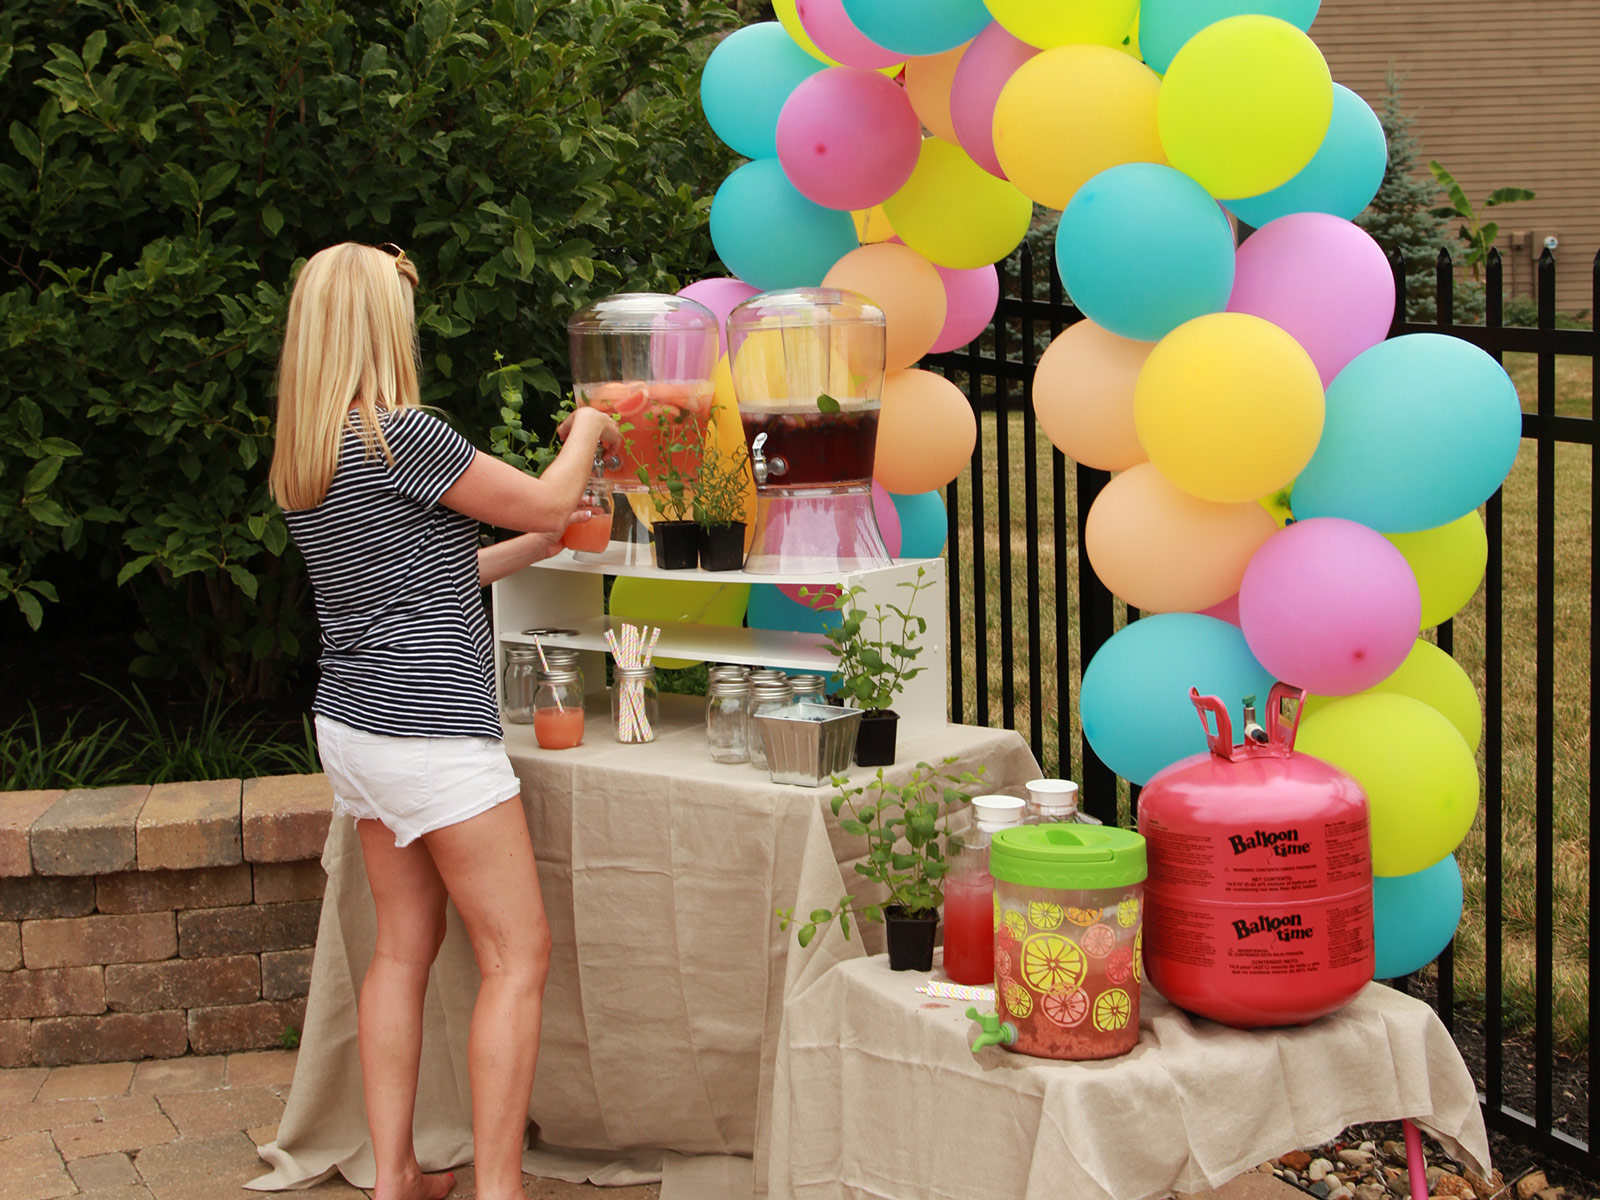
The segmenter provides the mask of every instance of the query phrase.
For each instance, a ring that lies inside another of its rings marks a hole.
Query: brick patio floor
[[[127,1063],[0,1070],[0,1196],[7,1200],[53,1200],[63,1196],[88,1200],[262,1200],[264,1194],[240,1186],[266,1170],[254,1147],[274,1139],[294,1069],[296,1052],[272,1051]],[[658,1196],[658,1187],[600,1188],[524,1177],[524,1194],[532,1200],[645,1200]],[[370,1195],[336,1177],[312,1189],[286,1194],[295,1197],[356,1200]],[[461,1170],[452,1196],[466,1200],[475,1194],[471,1167]]]

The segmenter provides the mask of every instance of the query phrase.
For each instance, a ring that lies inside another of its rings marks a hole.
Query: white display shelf
[[[851,586],[864,581],[875,572],[910,566],[914,577],[916,565],[931,567],[936,564],[942,572],[943,559],[901,560],[886,568],[842,569],[832,567],[801,573],[771,574],[748,572],[743,570],[707,571],[696,569],[664,570],[651,564],[596,563],[578,560],[570,550],[564,550],[557,555],[533,565],[530,570],[554,570],[605,576],[658,579],[682,582],[737,583],[784,585],[826,584]]]
[[[754,665],[776,665],[825,673],[834,669],[835,659],[821,636],[798,633],[680,623],[664,625],[653,654],[656,659],[686,659]],[[577,631],[571,634],[540,636],[542,645],[605,652],[609,648],[605,636],[608,629],[619,634],[624,621],[616,617],[604,616],[575,621],[566,627]],[[533,644],[533,637],[509,629],[499,636],[507,644]]]

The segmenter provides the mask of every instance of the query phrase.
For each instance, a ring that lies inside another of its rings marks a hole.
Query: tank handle
[[[1234,750],[1231,719],[1226,706],[1217,696],[1201,696],[1196,688],[1190,687],[1190,698],[1195,707],[1205,733],[1212,754],[1231,761],[1234,757]]]
[[[1275,682],[1269,697],[1267,717],[1267,731],[1269,744],[1286,752],[1293,752],[1300,722],[1304,713],[1306,690],[1281,682]]]

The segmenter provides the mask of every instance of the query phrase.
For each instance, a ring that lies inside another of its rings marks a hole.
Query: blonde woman
[[[597,446],[619,446],[621,436],[609,418],[585,408],[563,427],[564,449],[538,480],[477,450],[420,405],[414,311],[415,268],[399,248],[344,243],[321,251],[306,263],[293,288],[279,374],[277,436],[269,484],[310,573],[321,632],[320,678],[313,707],[322,761],[334,789],[336,809],[355,819],[377,915],[376,949],[357,1002],[363,1090],[377,1168],[376,1200],[436,1200],[451,1190],[453,1175],[421,1173],[412,1138],[426,977],[445,934],[445,900],[455,902],[483,975],[468,1040],[477,1194],[481,1200],[522,1198],[521,1152],[535,1067],[550,940],[518,784],[504,749],[495,695],[491,635],[478,589],[556,551],[567,524],[590,515],[578,506]],[[485,548],[479,547],[479,522],[528,533]]]

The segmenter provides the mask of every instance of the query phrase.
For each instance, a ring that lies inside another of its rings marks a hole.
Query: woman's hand
[[[583,407],[576,410],[565,419],[557,429],[557,436],[565,442],[574,430],[584,427],[594,426],[596,443],[610,450],[620,450],[622,443],[621,431],[612,417],[593,408]]]

